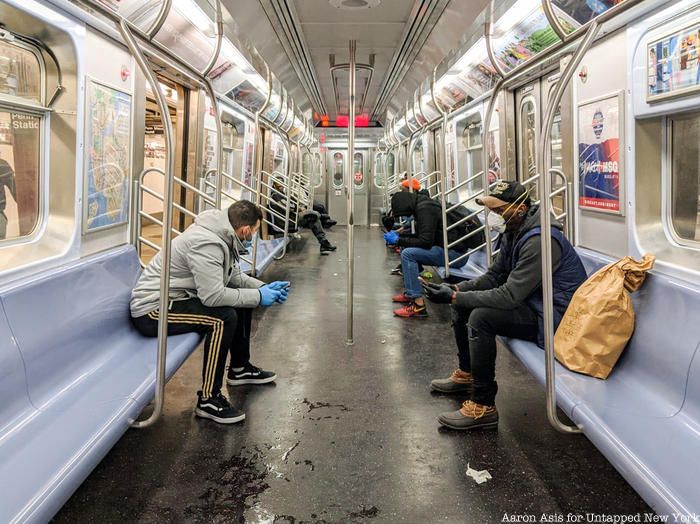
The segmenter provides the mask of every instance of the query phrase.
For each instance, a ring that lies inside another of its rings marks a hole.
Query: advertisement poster
[[[86,176],[84,205],[85,211],[83,228],[86,232],[125,223],[128,219],[129,197],[129,185],[131,166],[131,95],[90,80],[87,90],[87,119],[85,128]]]
[[[500,66],[506,71],[511,70],[559,40],[556,34],[549,24],[540,3],[523,19],[512,21],[510,16],[505,22],[506,15],[496,24],[493,41],[493,49]],[[522,5],[522,0],[511,9],[521,12],[528,3]]]
[[[611,213],[622,214],[621,198],[620,147],[621,143],[620,134],[620,95],[616,94],[605,98],[581,104],[578,108],[579,207]]]
[[[647,47],[647,67],[648,85],[647,100],[650,101],[670,96],[688,93],[700,90],[700,21],[693,25],[651,43]]]

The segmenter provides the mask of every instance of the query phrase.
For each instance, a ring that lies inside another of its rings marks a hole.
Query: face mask
[[[506,228],[506,222],[502,216],[494,212],[489,212],[487,216],[487,222],[490,230],[494,231],[501,234],[505,232]]]

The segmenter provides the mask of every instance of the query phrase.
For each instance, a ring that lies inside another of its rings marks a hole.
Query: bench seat
[[[11,380],[11,386],[0,381],[6,400],[0,411],[4,425],[0,427],[0,490],[3,494],[0,515],[1,522],[47,521],[57,512],[154,397],[157,339],[142,337],[134,328],[129,318],[128,305],[131,290],[140,272],[136,251],[129,245],[78,262],[0,292],[0,361],[2,378]],[[193,333],[169,338],[166,375],[170,378],[199,344],[199,336]]]
[[[697,473],[700,468],[700,325],[697,321],[697,312],[700,308],[700,289],[665,276],[651,272],[640,290],[632,294],[636,315],[635,333],[613,371],[606,381],[569,371],[555,362],[555,382],[558,406],[582,429],[584,433],[656,512],[664,515],[700,513],[700,491],[697,486]],[[543,350],[531,342],[512,339],[501,339],[541,384],[545,385],[545,362]],[[577,249],[589,274],[612,260],[582,249]]]
[[[263,273],[269,266],[273,262],[275,257],[281,252],[284,247],[284,237],[267,240],[258,240],[258,250],[256,264],[256,274],[259,275]],[[240,268],[246,273],[250,274],[252,268],[251,263],[246,260],[240,260]],[[252,249],[251,247],[249,255],[243,255],[249,259],[252,257]],[[290,242],[288,238],[286,242]]]

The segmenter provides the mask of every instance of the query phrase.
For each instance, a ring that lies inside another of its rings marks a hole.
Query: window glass
[[[30,51],[5,41],[0,41],[0,93],[10,95],[22,97],[40,103],[42,81],[40,64],[36,55]]]
[[[343,188],[344,168],[345,170],[344,161],[344,157],[342,153],[336,152],[333,156],[333,165],[334,163],[333,171],[333,183],[334,187],[339,189]]]
[[[362,153],[355,153],[354,156],[353,170],[354,174],[353,178],[355,186],[358,188],[364,187],[364,157]]]
[[[18,112],[0,110],[0,240],[11,239],[30,235],[37,226],[39,218],[40,128],[40,117]]]
[[[671,131],[671,214],[673,227],[677,235],[685,240],[700,241],[700,112],[688,115],[674,118],[670,121]]]
[[[520,124],[520,144],[521,150],[520,154],[521,164],[520,163],[521,171],[520,172],[521,180],[525,180],[535,175],[536,165],[536,142],[537,138],[536,123],[535,105],[533,100],[528,100],[521,105]]]
[[[322,185],[321,170],[321,158],[320,153],[315,153],[313,159],[313,177],[312,182],[314,187],[319,187]]]
[[[375,156],[374,181],[375,186],[379,188],[383,187],[384,183],[384,167],[385,155],[381,153],[377,153]]]
[[[302,156],[302,171],[305,176],[309,178],[313,177],[313,157],[311,153],[305,152]]]

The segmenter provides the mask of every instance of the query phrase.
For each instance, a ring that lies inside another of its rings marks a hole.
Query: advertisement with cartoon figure
[[[620,172],[620,132],[619,95],[614,96],[579,106],[578,118],[579,190],[579,207],[614,213],[621,213]]]

